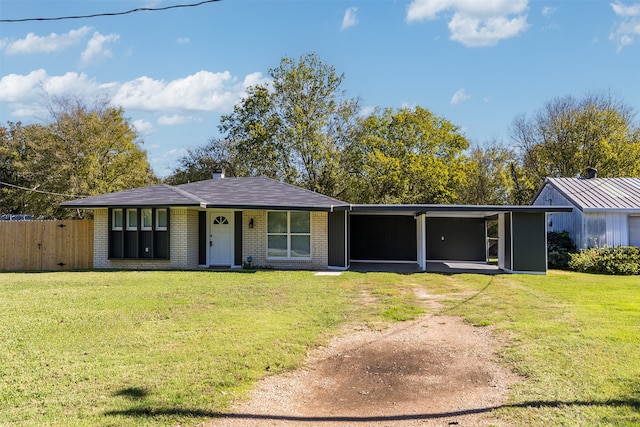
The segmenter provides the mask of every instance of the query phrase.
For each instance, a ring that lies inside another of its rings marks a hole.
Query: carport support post
[[[426,242],[426,214],[421,214],[416,218],[417,224],[417,242],[418,246],[417,248],[418,266],[421,271],[426,271],[427,267]]]

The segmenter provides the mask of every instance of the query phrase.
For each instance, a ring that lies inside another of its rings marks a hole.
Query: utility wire
[[[51,195],[67,197],[72,198],[81,198],[88,197],[90,196],[78,195],[72,195],[59,193],[51,192],[24,187],[4,182],[0,181],[0,185],[2,185],[22,190],[44,194]]]
[[[42,21],[54,21],[61,20],[80,19],[100,17],[117,16],[129,14],[144,11],[162,11],[171,9],[192,7],[196,7],[204,4],[222,1],[220,0],[204,0],[197,3],[176,5],[154,8],[138,8],[122,12],[100,13],[85,15],[68,16],[44,18],[31,18],[9,19],[0,19],[0,23],[14,23],[19,22]]]

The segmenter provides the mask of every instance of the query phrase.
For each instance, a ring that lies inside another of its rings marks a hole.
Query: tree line
[[[224,168],[227,176],[266,176],[353,203],[528,204],[545,177],[583,177],[589,167],[597,168],[599,177],[640,176],[640,129],[629,106],[607,94],[596,93],[580,98],[566,96],[552,99],[531,117],[523,115],[515,118],[510,129],[510,145],[496,141],[472,146],[458,126],[422,107],[393,109],[380,108],[364,115],[358,98],[349,98],[341,86],[345,76],[313,54],[306,54],[297,59],[284,57],[278,66],[269,70],[270,83],[252,86],[229,114],[222,116],[218,129],[223,137],[212,139],[205,145],[189,148],[165,182],[177,184],[211,178],[213,170]],[[152,172],[134,128],[125,117],[122,109],[99,103],[91,107],[67,100],[51,107],[53,122],[47,125],[23,125],[9,122],[7,127],[0,127],[0,181],[27,188],[74,195],[95,195],[159,182]],[[63,196],[0,187],[0,205],[7,213],[26,212],[59,217],[69,214],[55,206]]]
[[[60,203],[77,198],[123,190],[157,182],[134,127],[124,115],[123,109],[111,106],[105,101],[97,101],[91,106],[79,99],[64,98],[51,101],[49,105],[51,123],[23,125],[19,122],[8,122],[6,126],[0,126],[0,214],[33,213],[37,218],[52,218],[83,217],[86,213],[82,211],[73,212],[60,208]]]

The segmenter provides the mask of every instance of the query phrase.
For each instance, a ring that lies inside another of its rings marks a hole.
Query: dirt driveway
[[[459,317],[424,316],[416,321],[395,323],[380,331],[373,331],[368,328],[353,326],[324,347],[314,350],[301,369],[284,375],[269,377],[258,383],[248,400],[239,404],[223,418],[215,420],[210,426],[383,426],[397,427],[420,426],[502,426],[507,425],[491,417],[491,410],[504,402],[508,387],[517,380],[517,376],[496,362],[495,353],[499,346],[489,328],[475,328],[464,323]]]

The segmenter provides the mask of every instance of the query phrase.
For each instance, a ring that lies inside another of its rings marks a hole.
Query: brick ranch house
[[[499,220],[499,268],[507,272],[545,273],[547,268],[546,237],[547,212],[570,212],[570,207],[429,205],[355,205],[265,177],[226,178],[222,175],[212,179],[174,186],[160,184],[75,200],[62,204],[66,208],[94,210],[94,269],[193,269],[213,267],[241,267],[246,264],[284,269],[348,269],[352,263],[408,263],[425,272],[428,261],[454,261],[487,262],[487,220]]]

